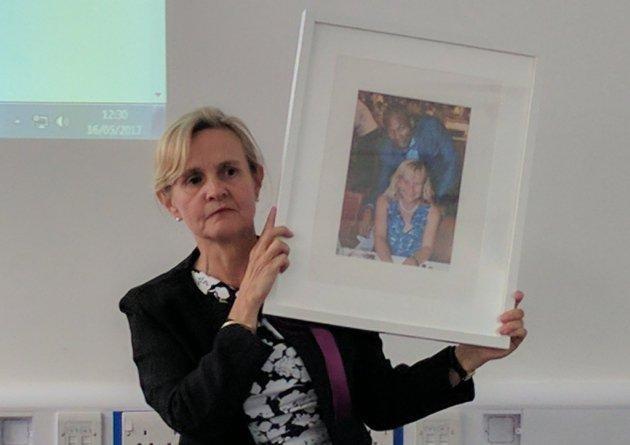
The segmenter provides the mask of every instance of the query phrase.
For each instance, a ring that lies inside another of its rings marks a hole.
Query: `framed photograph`
[[[506,348],[510,339],[497,333],[499,315],[513,305],[512,292],[516,289],[519,251],[524,212],[524,196],[531,145],[530,117],[535,67],[535,57],[395,34],[395,30],[370,30],[360,24],[338,24],[316,19],[303,14],[290,103],[276,221],[291,228],[296,235],[287,241],[291,248],[291,266],[277,281],[264,307],[264,313],[414,337]]]

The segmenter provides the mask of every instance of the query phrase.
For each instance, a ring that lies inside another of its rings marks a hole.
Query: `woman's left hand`
[[[456,357],[464,369],[468,372],[473,371],[488,361],[502,358],[510,354],[520,345],[527,335],[527,331],[524,326],[524,311],[518,307],[524,297],[523,292],[517,290],[514,294],[515,304],[514,308],[503,313],[499,319],[502,324],[498,331],[501,334],[510,336],[510,344],[508,349],[502,349],[469,345],[458,345],[455,350]]]

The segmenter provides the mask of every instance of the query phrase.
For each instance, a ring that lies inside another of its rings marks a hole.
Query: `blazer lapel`
[[[194,339],[194,347],[193,354],[196,358],[210,351],[217,331],[225,321],[233,303],[221,303],[214,298],[205,294],[196,286],[191,272],[199,255],[197,247],[187,258],[169,271],[167,277],[160,291],[168,302],[162,310],[164,317],[174,322],[173,328],[180,330],[184,342],[189,343]]]

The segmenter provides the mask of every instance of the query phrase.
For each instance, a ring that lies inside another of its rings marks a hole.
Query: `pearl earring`
[[[177,217],[174,219],[178,222],[182,221],[182,218],[178,217]]]

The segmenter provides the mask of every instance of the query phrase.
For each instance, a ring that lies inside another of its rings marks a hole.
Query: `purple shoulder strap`
[[[327,371],[331,385],[332,401],[335,414],[337,420],[343,419],[349,415],[351,411],[351,400],[345,371],[339,350],[336,342],[331,332],[323,327],[317,326],[311,326],[310,328],[323,354]]]

